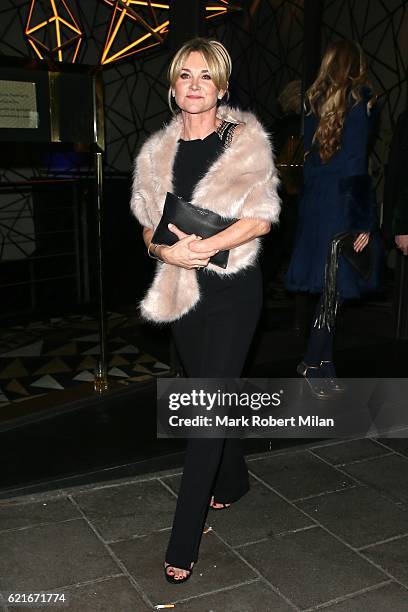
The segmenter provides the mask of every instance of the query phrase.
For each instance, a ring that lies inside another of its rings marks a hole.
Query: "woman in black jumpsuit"
[[[262,303],[262,281],[259,265],[228,277],[221,277],[210,272],[204,268],[197,271],[200,290],[202,297],[196,308],[171,325],[175,343],[188,377],[205,378],[240,377],[259,316]],[[204,439],[193,438],[188,441],[185,465],[171,537],[165,560],[171,565],[186,568],[197,559],[200,540],[211,495],[217,503],[228,504],[237,500],[245,494],[249,488],[247,468],[243,457],[241,440],[234,438],[225,440],[220,438]],[[187,141],[180,140],[173,171],[175,194],[189,201],[196,183],[222,150],[223,142],[216,131],[206,138]]]
[[[141,305],[142,312],[148,320],[171,323],[173,338],[187,376],[197,378],[235,378],[240,376],[260,313],[262,298],[261,274],[256,259],[259,247],[257,238],[267,233],[279,214],[278,180],[267,133],[252,113],[216,106],[227,90],[232,61],[221,42],[199,38],[185,43],[172,60],[169,71],[170,93],[181,111],[169,125],[151,136],[143,146],[136,160],[132,208],[143,227],[143,235],[149,254],[161,260],[154,281]],[[236,501],[249,490],[248,475],[239,439],[199,438],[188,440],[184,469],[171,536],[165,558],[165,577],[171,583],[181,583],[188,579],[197,560],[202,532],[209,506],[218,508]],[[187,235],[174,226],[169,226],[179,240],[170,247],[152,242],[154,231],[160,221],[165,193],[170,190],[185,200],[236,220],[226,230],[202,240],[197,235]],[[220,250],[230,250],[228,266],[225,272],[211,265],[210,258]]]

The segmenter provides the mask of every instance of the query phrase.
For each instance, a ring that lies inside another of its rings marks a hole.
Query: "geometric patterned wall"
[[[383,171],[387,159],[390,140],[399,114],[407,107],[408,35],[408,12],[406,0],[326,0],[323,15],[322,37],[323,47],[330,41],[346,38],[358,41],[363,48],[368,60],[371,78],[381,106],[381,116],[379,134],[371,160],[371,171],[377,180],[379,201],[381,200]]]
[[[223,18],[208,20],[209,35],[217,37],[227,45],[233,57],[234,69],[231,101],[246,107],[253,107],[265,122],[270,125],[277,113],[277,95],[284,85],[292,79],[301,77],[302,65],[303,9],[301,0],[262,0],[254,5],[253,15],[249,18],[249,10]],[[128,172],[133,158],[144,138],[168,119],[166,72],[169,58],[165,47],[158,46],[132,57],[127,61],[107,65],[104,69],[105,94],[106,98],[107,171]],[[104,41],[112,13],[112,7],[100,0],[70,0],[68,4],[84,35],[76,63],[97,64],[101,55]],[[23,36],[30,0],[0,0],[0,54],[34,56],[34,52]],[[45,168],[41,171],[47,175],[49,169]],[[244,3],[248,8],[252,3]]]
[[[209,35],[225,43],[233,58],[233,71],[231,81],[231,103],[254,110],[269,129],[273,129],[273,122],[278,113],[277,98],[286,83],[303,75],[303,33],[304,13],[303,0],[244,0],[245,10],[220,19],[208,20]],[[372,170],[377,180],[379,201],[384,166],[388,153],[388,146],[397,117],[407,104],[408,34],[408,13],[406,0],[325,0],[322,18],[322,48],[330,41],[346,37],[359,41],[367,54],[373,81],[383,107],[380,136],[371,160]],[[108,64],[102,69],[105,86],[106,148],[105,165],[108,173],[129,175],[133,159],[146,136],[160,127],[170,116],[167,104],[167,90],[166,73],[169,59],[166,47],[159,45],[121,62]],[[0,197],[0,261],[5,254],[1,246],[8,243],[11,260],[25,257],[33,247],[32,204],[27,194],[15,193]],[[69,0],[68,4],[84,35],[76,62],[94,65],[99,63],[113,8],[101,0]],[[0,0],[0,55],[34,57],[34,52],[24,35],[31,0]],[[27,159],[25,167],[8,167],[5,153],[0,151],[0,182],[20,180],[29,177],[52,177],[55,170],[43,160]],[[12,211],[16,216],[14,225],[8,220]],[[77,169],[72,165],[74,176]]]
[[[277,98],[285,84],[295,78],[301,78],[303,67],[303,0],[249,0],[243,3],[246,10],[221,19],[208,21],[209,34],[225,43],[233,58],[233,73],[231,81],[231,103],[255,110],[267,127],[271,128],[278,111]],[[408,36],[408,13],[406,0],[324,0],[322,42],[323,49],[329,41],[345,37],[358,40],[366,51],[374,84],[383,107],[380,136],[372,160],[372,168],[380,184],[394,123],[407,102]],[[114,173],[128,173],[137,150],[147,135],[162,125],[168,118],[166,72],[169,58],[165,47],[157,46],[126,61],[105,65],[104,72],[106,111],[106,171]],[[100,0],[69,0],[68,5],[85,35],[76,61],[93,65],[99,62],[112,13],[110,5]],[[34,56],[33,50],[23,35],[31,0],[0,0],[0,55]],[[25,176],[50,176],[52,169],[33,160],[26,168],[0,168],[0,181],[20,180]]]
[[[326,0],[323,16],[323,27],[322,31],[323,43],[344,37],[351,38],[359,42],[365,50],[368,60],[373,83],[384,103],[384,108],[387,118],[394,122],[397,115],[406,106],[407,98],[408,40],[408,13],[406,0],[389,0],[385,2],[378,0],[342,0]]]
[[[128,171],[136,151],[138,142],[143,139],[148,132],[157,128],[168,116],[166,101],[165,72],[167,65],[167,56],[162,49],[156,47],[125,62],[108,65],[103,71],[105,84],[107,149],[106,162],[108,171]],[[85,35],[79,51],[77,62],[92,65],[98,64],[102,53],[103,45],[112,14],[112,7],[100,0],[70,0],[68,4],[75,18]],[[24,31],[31,0],[0,0],[0,55],[27,56],[35,57],[34,52],[24,37]],[[48,175],[48,167],[39,171]]]
[[[287,83],[293,80],[302,78],[303,64],[303,0],[261,0],[246,3],[249,9],[243,14],[239,14],[228,20],[222,21],[215,29],[214,33],[230,50],[233,60],[233,95],[239,105],[254,109],[267,126],[271,126],[278,113],[277,97]],[[253,14],[249,14],[251,5]]]
[[[269,127],[277,113],[277,96],[286,83],[302,75],[303,0],[249,0],[243,3],[247,10],[222,19],[208,21],[209,33],[224,42],[231,51],[234,66],[230,102],[253,108]],[[358,40],[367,53],[374,83],[384,107],[382,123],[382,139],[377,151],[377,164],[383,161],[391,132],[399,113],[405,106],[407,97],[406,80],[408,57],[408,14],[406,0],[325,0],[323,15],[323,47],[331,40],[346,37]],[[106,104],[107,152],[107,170],[114,172],[128,172],[133,158],[144,138],[168,119],[166,71],[168,62],[167,50],[160,46],[135,56],[128,61],[107,65],[104,72]],[[76,61],[95,65],[102,54],[103,43],[112,13],[111,6],[100,0],[72,0],[68,3],[85,36]],[[0,54],[33,56],[33,52],[23,36],[30,0],[0,0]]]
[[[231,80],[231,103],[253,108],[270,129],[277,114],[277,95],[288,81],[302,76],[303,13],[302,0],[263,0],[256,2],[250,1],[243,3],[249,10],[208,21],[209,35],[224,41],[233,56],[233,76]],[[107,173],[129,175],[133,159],[146,136],[160,127],[171,116],[167,104],[167,88],[166,75],[169,58],[165,46],[157,46],[124,61],[105,65],[103,71],[105,90],[106,145],[105,168]],[[33,204],[29,194],[17,190],[9,196],[0,195],[0,260],[13,260],[28,257],[33,247]],[[91,65],[99,64],[113,8],[101,0],[67,0],[67,4],[84,35],[76,62]],[[34,57],[34,50],[27,42],[24,32],[31,0],[0,0],[0,55]],[[0,181],[9,182],[34,177],[52,177],[59,172],[43,159],[26,158],[24,166],[2,164],[0,151]],[[72,161],[72,175],[76,174],[78,169]],[[114,206],[115,202],[105,201],[105,207]],[[10,214],[15,211],[15,220],[10,222]],[[131,43],[131,32],[124,31]],[[16,252],[16,243],[20,244],[20,252]]]

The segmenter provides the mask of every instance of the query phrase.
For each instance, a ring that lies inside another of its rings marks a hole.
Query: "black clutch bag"
[[[372,249],[373,244],[371,239],[362,251],[356,252],[354,249],[354,242],[358,235],[358,233],[345,233],[341,239],[340,246],[340,252],[344,257],[364,280],[368,280],[372,273],[374,259]]]
[[[152,243],[170,246],[176,243],[178,239],[176,235],[167,228],[169,223],[176,225],[179,229],[187,234],[194,234],[203,238],[208,238],[216,234],[230,226],[238,220],[236,219],[226,219],[218,214],[209,210],[198,207],[168,192],[166,196],[162,217],[156,229],[152,238]],[[225,250],[217,253],[210,258],[210,262],[215,265],[225,269],[228,263],[229,250]]]

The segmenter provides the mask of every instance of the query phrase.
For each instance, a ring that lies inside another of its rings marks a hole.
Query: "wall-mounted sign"
[[[83,149],[87,151],[95,144],[99,150],[104,150],[103,91],[102,73],[93,66],[66,64],[58,65],[57,71],[46,62],[37,62],[31,58],[10,58],[0,55],[0,142],[25,143],[46,143],[77,144],[85,145]]]
[[[0,128],[23,129],[35,129],[39,127],[39,117],[37,108],[36,89],[36,84],[32,82],[28,82],[5,80],[0,80]]]

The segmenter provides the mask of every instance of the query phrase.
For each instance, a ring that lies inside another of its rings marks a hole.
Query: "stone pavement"
[[[185,585],[172,585],[165,582],[161,567],[170,529],[181,472],[166,472],[0,501],[0,591],[63,593],[70,602],[49,607],[3,606],[2,610],[65,610],[81,612],[141,612],[153,609],[156,604],[175,603],[174,612],[275,612],[325,610],[332,612],[408,612],[408,439],[365,439],[319,443],[248,457],[252,486],[250,493],[226,511],[209,512],[207,524],[211,529],[203,535],[200,558],[191,579]]]

